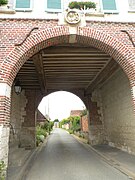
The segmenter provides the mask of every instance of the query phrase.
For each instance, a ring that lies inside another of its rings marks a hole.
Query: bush
[[[47,136],[47,132],[46,131],[42,126],[38,125],[36,128],[36,143],[37,147],[42,141],[43,143],[43,136],[46,137]],[[41,139],[41,137],[42,137],[42,138]]]
[[[4,161],[0,161],[0,180],[5,180],[5,166]]]
[[[81,116],[83,116],[87,115],[87,109],[85,109],[81,112]]]
[[[80,132],[79,134],[79,138],[80,137],[84,139],[85,138],[84,134]]]
[[[45,138],[47,135],[46,130],[41,127],[42,126],[37,126],[36,129],[36,135],[44,135]]]
[[[73,1],[71,2],[70,2],[68,7],[71,9],[75,9],[73,8],[77,9],[81,9],[80,10],[85,8],[86,9],[94,8],[95,10],[96,6],[95,2],[87,1],[83,2]]]
[[[49,135],[51,130],[52,130],[54,124],[55,123],[51,121],[49,122],[45,122],[43,126],[42,124],[40,127],[45,130],[46,130],[47,133],[48,131]]]
[[[66,119],[63,119],[60,123],[62,128],[62,124],[63,125],[68,123],[70,127],[70,129],[68,130],[70,134],[73,134],[75,130],[76,132],[81,130],[80,121],[80,116],[71,116]]]
[[[41,142],[40,137],[39,135],[36,135],[36,146],[39,146],[40,142]]]
[[[0,6],[3,5],[4,5],[8,4],[8,0],[0,0]]]
[[[69,134],[73,134],[74,132],[74,131],[70,129],[68,130]]]

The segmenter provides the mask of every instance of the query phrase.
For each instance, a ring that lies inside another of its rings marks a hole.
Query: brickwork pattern
[[[86,115],[84,116],[82,116],[81,119],[81,130],[84,132],[89,132],[88,127],[88,116]]]
[[[70,115],[71,116],[81,116],[82,110],[71,110]]]
[[[10,119],[10,105],[11,103],[9,98],[4,96],[0,96],[0,124],[4,124],[3,123],[6,125],[9,125]]]
[[[126,76],[123,72],[122,70],[118,70],[109,80],[101,87],[102,104],[103,106],[104,124],[104,128],[107,133],[107,141],[114,146],[129,152],[131,153],[135,153],[135,140],[134,142],[135,136],[135,128],[134,130],[135,124],[135,120],[133,112],[131,95],[129,82]]]
[[[88,100],[89,119],[90,123],[89,124],[89,143],[93,145],[100,144],[104,144],[106,139],[106,135],[105,137],[106,132],[104,128],[104,122],[102,110],[102,101],[100,95],[100,93],[98,89],[94,90]]]

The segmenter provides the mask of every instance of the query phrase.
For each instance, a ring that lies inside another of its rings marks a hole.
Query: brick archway
[[[17,73],[22,66],[28,59],[41,50],[47,47],[59,44],[70,43],[72,36],[75,43],[82,44],[92,46],[101,50],[105,52],[115,59],[121,67],[125,72],[130,82],[133,102],[134,102],[134,111],[135,109],[135,68],[134,64],[135,60],[135,53],[133,52],[133,48],[129,48],[125,42],[125,44],[115,37],[108,34],[100,30],[97,30],[93,28],[87,27],[77,27],[76,32],[72,34],[70,27],[66,26],[58,26],[46,29],[33,34],[28,37],[24,43],[20,46],[12,47],[12,49],[2,62],[0,66],[0,84],[2,88],[0,88],[0,105],[1,109],[0,114],[0,123],[7,127],[10,117],[10,105],[11,101],[10,96],[11,87]],[[4,157],[8,156],[6,153],[8,149],[3,156]],[[9,133],[9,127],[6,132]],[[6,144],[6,148],[8,148],[7,146]]]
[[[72,33],[70,33],[70,28],[66,26],[57,26],[59,27],[50,28],[43,31],[40,31],[35,34],[30,36],[26,40],[21,46],[15,47],[13,51],[9,53],[9,54],[2,63],[0,67],[1,69],[1,78],[3,78],[3,81],[11,85],[16,75],[23,64],[32,56],[44,48],[55,45],[63,43],[69,43],[70,41],[70,35],[72,35]],[[121,67],[125,72],[130,80],[131,86],[134,86],[135,76],[135,70],[134,63],[135,55],[132,50],[127,47],[126,44],[124,44],[114,37],[111,36],[105,33],[95,29],[87,27],[78,27],[75,36],[75,42],[81,44],[92,46],[101,50],[105,52],[115,59],[115,60]]]
[[[111,56],[117,62],[125,72],[130,82],[131,87],[131,91],[134,104],[134,110],[135,108],[135,69],[134,64],[135,54],[134,54],[132,49],[130,49],[126,46],[126,42],[125,44],[114,37],[93,28],[87,27],[77,27],[76,32],[77,33],[72,34],[69,26],[58,26],[57,27],[51,28],[46,29],[38,32],[28,37],[24,43],[20,46],[16,46],[9,54],[4,60],[1,64],[0,69],[1,74],[0,76],[2,84],[3,82],[7,84],[11,87],[17,73],[24,63],[32,56],[37,53],[41,50],[47,47],[59,44],[68,43],[70,43],[71,36],[74,36],[74,42],[81,44],[92,46],[101,50],[105,52]]]
[[[11,86],[13,82],[16,75],[23,64],[32,56],[38,52],[42,49],[47,47],[63,43],[69,43],[70,41],[70,35],[72,35],[72,33],[70,33],[70,27],[64,26],[58,26],[56,27],[47,29],[42,31],[38,31],[36,34],[32,35],[26,39],[26,41],[20,46],[15,47],[13,51],[9,53],[9,54],[5,59],[1,65],[1,76],[2,82],[4,82]],[[101,50],[105,52],[115,59],[115,60],[121,67],[125,72],[130,82],[131,87],[131,91],[133,99],[134,105],[135,107],[135,70],[134,63],[135,55],[133,52],[133,50],[128,48],[127,45],[115,38],[105,33],[90,27],[78,27],[76,30],[76,34],[74,34],[74,41],[77,43],[92,46]]]

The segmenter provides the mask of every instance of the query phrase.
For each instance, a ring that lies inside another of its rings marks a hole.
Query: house
[[[70,112],[70,116],[81,116],[82,110],[71,110]]]
[[[59,128],[59,122],[54,122],[54,127],[52,128]]]
[[[37,111],[36,118],[37,122],[36,120],[37,124],[44,124],[44,123],[49,121],[49,119],[45,116],[38,110]]]
[[[8,7],[10,9],[3,11],[5,10],[0,10],[1,14],[0,15],[1,18],[28,18],[49,19],[56,19],[58,18],[58,14],[64,12],[68,7],[69,2],[71,2],[71,0],[40,0],[40,4],[38,0],[24,0],[26,1],[18,0],[9,0]],[[87,14],[86,19],[97,20],[103,20],[101,21],[108,20],[121,22],[130,21],[135,21],[135,13],[134,15],[135,9],[135,2],[132,0],[124,0],[121,4],[121,0],[93,0],[91,1],[96,3],[96,10],[86,10],[85,13]]]

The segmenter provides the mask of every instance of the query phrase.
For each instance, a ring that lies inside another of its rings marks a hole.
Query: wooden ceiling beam
[[[64,82],[63,83],[87,83],[88,84],[90,80],[86,79],[88,80],[80,79],[81,80],[77,79],[73,80],[69,79],[71,80],[66,79],[62,81]],[[61,80],[56,80],[55,82],[51,80],[46,81],[49,83],[47,84],[52,83],[56,83],[61,84],[61,82],[62,84]]]
[[[56,56],[48,58],[43,58],[44,61],[50,61],[54,60],[52,61],[62,60],[60,61],[65,60],[72,61],[76,60],[76,61],[80,60],[84,61],[82,60],[90,60],[88,61],[93,60],[95,63],[96,60],[101,61],[106,61],[110,58],[106,57],[99,57],[101,56],[97,57],[79,57],[81,56],[77,57],[66,57],[68,56],[62,57],[54,57]]]
[[[55,64],[69,64],[73,63],[76,64],[76,63],[80,64],[84,63],[83,64],[87,63],[88,64],[92,64],[90,65],[95,64],[93,65],[97,64],[96,65],[100,64],[104,64],[108,61],[104,60],[92,61],[94,60],[90,61],[91,60],[85,60],[83,59],[79,61],[77,59],[76,61],[68,60],[69,61],[65,60],[67,61],[63,60],[60,59],[56,61],[55,60],[51,61],[50,60],[46,61],[46,59],[43,63],[44,65],[48,64],[52,64],[50,65]]]
[[[89,71],[92,70],[96,70],[97,71],[102,69],[99,67],[91,67],[85,66],[87,67],[82,66],[78,67],[80,66],[76,66],[72,67],[74,66],[70,66],[68,67],[56,67],[58,68],[54,67],[44,67],[45,72],[46,71],[50,71],[55,70],[55,71],[64,70],[70,70],[71,74],[72,72],[72,71],[76,70],[76,69],[81,71],[82,69],[89,70]]]
[[[90,67],[91,68],[95,68],[96,69],[104,67],[104,65],[97,65],[83,64],[67,64],[66,63],[65,68],[75,68],[73,67],[78,68],[83,68],[81,67],[86,68],[84,67],[88,68]],[[57,64],[53,65],[55,64],[51,65],[49,64],[44,66],[45,69],[49,67],[51,68],[49,69],[56,68],[61,68],[62,67],[63,69],[64,64]]]
[[[90,72],[88,73],[95,73],[100,71],[96,69],[87,69],[87,72],[86,69],[78,69],[80,68],[77,69],[75,68],[71,71],[70,67],[69,69],[66,69],[66,72],[65,71],[65,69],[56,69],[58,70],[54,69],[46,69],[45,72],[53,73],[56,72],[54,73],[60,72],[61,73],[67,73],[68,72],[72,74],[73,73],[83,73],[88,72],[86,73]]]
[[[51,54],[44,53],[46,54],[42,54],[43,59],[44,58],[46,58],[55,57],[53,58],[58,57],[99,57],[97,56],[102,57],[108,58],[110,56],[104,53],[99,52],[89,53],[78,53],[80,52],[76,53],[68,53],[70,52],[66,53],[62,54],[64,53],[58,53],[60,52],[53,54],[49,53]]]
[[[96,53],[98,52],[102,53],[100,52],[105,53],[95,48],[91,47],[85,47],[83,46],[79,47],[71,46],[71,43],[70,45],[64,46],[53,46],[45,49],[41,51],[42,55],[47,53],[48,55],[49,53],[52,54],[52,52],[57,54],[59,52],[72,53],[76,53],[74,52],[79,53],[77,52],[82,53],[87,53],[85,52],[89,53],[93,53],[92,52]]]
[[[40,87],[35,85],[34,86],[30,85],[32,86],[22,85],[22,87],[21,85],[22,89],[38,89],[39,91]]]
[[[43,63],[41,53],[39,53],[35,55],[32,57],[34,63],[38,78],[41,90],[41,91],[44,95],[47,91],[46,81],[45,76],[43,65]]]
[[[54,78],[59,79],[59,80],[62,79],[62,80],[67,79],[74,79],[72,78],[77,79],[86,79],[86,80],[91,78],[89,77],[93,78],[93,76],[65,76],[61,75],[63,76],[48,76],[47,79],[50,80],[54,80]]]
[[[57,92],[58,90],[66,90],[66,89],[82,89],[85,87],[84,85],[69,85],[69,84],[68,85],[63,85],[64,86],[60,85],[60,86],[55,85],[55,86],[53,85],[53,86],[48,86],[48,89],[55,89]],[[56,88],[56,87],[58,87]],[[56,87],[55,87],[56,86]]]
[[[79,74],[86,75],[92,75],[97,73],[94,71],[95,72],[91,71],[93,72],[89,71],[91,72],[87,71],[89,72],[83,71],[76,71],[78,70],[74,71],[71,73],[71,71],[65,71],[67,72],[63,71],[55,71],[54,73],[54,71],[50,73],[48,72],[46,72],[46,76],[49,75],[56,75],[54,74],[60,75],[58,74],[69,75],[67,74],[72,75],[70,74],[74,75],[75,73],[75,75]]]

